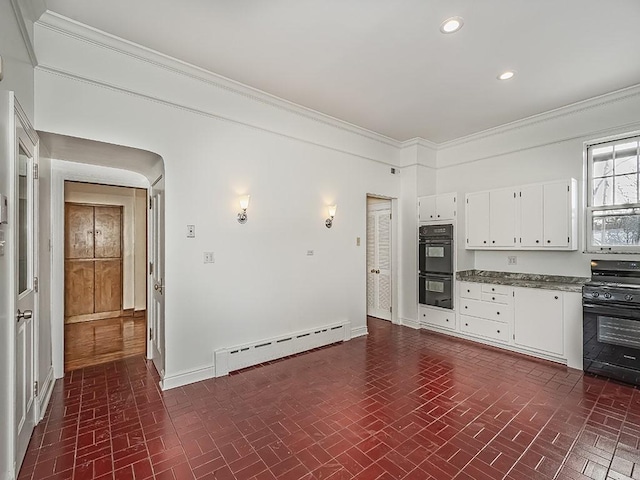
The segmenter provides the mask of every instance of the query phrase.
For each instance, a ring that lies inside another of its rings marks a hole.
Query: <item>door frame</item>
[[[64,374],[64,226],[65,218],[64,211],[65,201],[64,197],[65,181],[91,183],[109,186],[140,188],[149,191],[150,187],[149,181],[141,174],[131,171],[101,166],[58,160],[54,161],[51,167],[51,234],[52,256],[51,283],[51,324],[53,369],[55,378],[62,378]],[[147,297],[147,310],[149,300]]]
[[[399,265],[398,250],[398,219],[399,213],[398,202],[398,198],[374,193],[367,193],[365,196],[365,231],[366,233],[366,223],[368,220],[368,198],[376,198],[391,201],[391,278],[392,286],[391,290],[392,300],[391,323],[400,325],[399,309],[398,270]],[[366,250],[367,238],[365,233],[365,238],[364,251],[363,255],[365,264],[363,269],[364,281],[364,310],[366,316],[368,308],[367,305],[367,279]]]

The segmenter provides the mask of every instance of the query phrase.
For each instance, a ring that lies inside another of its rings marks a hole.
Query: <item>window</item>
[[[640,164],[640,137],[636,136],[610,142],[594,144],[587,147],[588,191],[587,219],[588,247],[589,251],[640,252],[640,194],[639,190]]]

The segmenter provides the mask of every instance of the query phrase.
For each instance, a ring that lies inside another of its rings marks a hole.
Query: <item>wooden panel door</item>
[[[94,255],[94,210],[93,206],[65,203],[65,259],[92,259]]]
[[[122,315],[122,207],[106,205],[90,205],[67,203],[65,209],[65,322],[83,321]]]
[[[118,311],[122,309],[122,265],[120,259],[112,259],[108,260],[95,260],[95,313],[100,313]]]

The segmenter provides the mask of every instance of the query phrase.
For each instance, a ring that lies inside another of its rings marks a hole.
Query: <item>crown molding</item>
[[[38,63],[37,57],[31,37],[25,21],[25,17],[18,0],[10,0],[11,5],[13,9],[19,29],[31,63],[34,68],[37,67]]]
[[[432,150],[436,150],[439,148],[439,144],[430,141],[421,137],[414,137],[414,138],[404,141],[400,143],[400,148],[407,148],[415,146],[421,146]]]
[[[202,82],[212,86],[305,118],[353,134],[387,145],[397,148],[401,148],[401,142],[392,138],[284,99],[228,78],[205,69],[116,36],[81,23],[51,11],[47,10],[36,23],[40,26],[88,43],[122,54],[167,70]]]
[[[518,120],[449,141],[436,144],[439,150],[460,146],[472,142],[522,129],[576,114],[606,105],[615,103],[629,99],[640,95],[640,83],[632,86],[604,94],[571,104]]]
[[[91,85],[95,87],[106,89],[137,97],[141,99],[202,116],[260,131],[288,139],[297,141],[318,147],[348,155],[395,168],[400,168],[397,164],[360,154],[356,152],[334,147],[330,145],[313,141],[297,136],[284,133],[249,123],[208,111],[173,102],[160,97],[146,94],[141,92],[102,81],[82,76],[69,72],[42,64],[36,68],[37,71],[65,78],[74,81]]]

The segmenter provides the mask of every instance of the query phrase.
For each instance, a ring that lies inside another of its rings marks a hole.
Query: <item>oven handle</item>
[[[627,306],[606,304],[608,305],[592,304],[583,303],[583,313],[588,314],[593,314],[602,315],[610,317],[614,316],[620,318],[624,318],[634,320],[640,320],[640,309],[631,309]]]
[[[453,276],[452,274],[442,273],[444,274],[426,273],[428,272],[423,273],[421,272],[418,276],[427,279],[433,279],[445,281],[451,281],[453,280]]]

